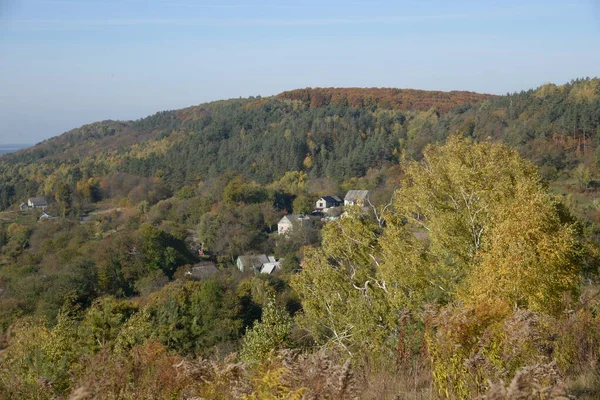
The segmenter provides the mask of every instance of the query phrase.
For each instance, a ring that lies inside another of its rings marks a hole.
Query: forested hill
[[[129,122],[104,121],[81,127],[27,149],[0,158],[0,208],[6,208],[17,203],[27,196],[38,194],[55,195],[59,186],[75,188],[79,182],[120,172],[140,176],[158,178],[172,189],[230,172],[239,173],[262,184],[279,179],[286,171],[304,171],[311,177],[329,177],[338,182],[365,175],[370,168],[380,168],[396,163],[401,154],[417,159],[426,144],[439,141],[456,132],[481,140],[501,140],[514,146],[523,154],[541,166],[546,178],[555,179],[581,165],[596,170],[595,152],[598,145],[600,118],[600,87],[598,79],[582,79],[559,86],[548,84],[539,88],[503,96],[482,95],[468,92],[435,92],[389,89],[307,89],[285,92],[275,97],[239,99],[214,102],[175,111],[164,111],[140,120]]]
[[[177,130],[199,133],[201,129],[215,122],[213,117],[237,117],[235,122],[241,118],[247,118],[248,122],[241,124],[247,126],[260,123],[253,114],[280,112],[290,114],[289,106],[293,104],[293,111],[298,112],[305,108],[368,109],[372,108],[408,111],[427,111],[432,108],[441,114],[461,106],[475,104],[495,96],[468,92],[447,92],[404,89],[370,88],[366,89],[328,88],[308,88],[284,92],[274,98],[252,98],[241,100],[219,101],[178,110],[160,112],[152,116],[136,121],[104,121],[86,125],[45,141],[16,155],[14,159],[19,161],[46,158],[81,158],[98,151],[120,149],[165,135]],[[242,114],[238,113],[240,108],[251,112]],[[199,124],[191,121],[204,121]],[[217,140],[224,138],[216,136]]]

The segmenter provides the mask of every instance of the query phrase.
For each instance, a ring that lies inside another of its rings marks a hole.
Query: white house
[[[48,207],[48,201],[46,197],[31,197],[33,198],[29,198],[27,203],[28,207],[33,208],[37,208],[44,209]]]
[[[351,190],[347,192],[347,193],[344,199],[344,206],[353,205],[357,205],[363,207],[367,204],[368,199],[369,195],[369,190]]]
[[[310,223],[310,218],[306,216],[302,215],[284,215],[278,223],[278,234],[281,235],[286,234],[292,231],[296,226],[301,227],[306,226]]]
[[[335,196],[324,196],[317,200],[315,209],[320,210],[325,210],[329,208],[340,206],[342,204],[342,200],[339,197]]]

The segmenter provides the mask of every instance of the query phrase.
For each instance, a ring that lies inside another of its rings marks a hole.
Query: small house
[[[263,264],[271,262],[271,261],[264,253],[259,255],[247,255],[239,256],[236,260],[236,265],[238,269],[242,272],[250,270],[253,271],[260,271]]]
[[[19,205],[20,212],[21,211],[26,211],[28,208],[27,204],[23,202]]]
[[[186,272],[186,275],[194,279],[206,279],[218,273],[219,271],[214,262],[210,262],[201,262],[193,265],[190,270]]]
[[[33,198],[29,198],[27,203],[28,207],[33,208],[44,209],[48,207],[48,199],[45,197],[31,197]]]
[[[301,227],[308,226],[310,219],[309,217],[302,215],[284,215],[278,223],[278,234],[281,235],[289,233],[296,227]]]
[[[344,206],[350,206],[357,205],[363,207],[368,203],[369,194],[369,190],[351,190],[347,192],[347,193],[344,199]]]
[[[325,210],[329,208],[336,207],[340,206],[342,203],[342,201],[339,197],[335,196],[324,196],[317,200],[315,209],[320,210]]]

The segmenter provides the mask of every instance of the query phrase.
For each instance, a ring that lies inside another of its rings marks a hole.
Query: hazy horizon
[[[462,90],[498,94],[531,89],[547,82],[562,84],[573,79],[600,74],[600,53],[593,51],[600,38],[599,3],[589,0],[566,3],[557,1],[445,2],[440,0],[391,2],[294,1],[283,3],[265,1],[218,3],[165,0],[28,0],[24,1],[8,0],[0,4],[0,81],[4,93],[0,98],[0,142],[38,142],[94,121],[138,119],[162,110],[177,109],[210,101],[251,96],[270,96],[286,90],[308,87],[391,87],[430,90]]]
[[[25,148],[26,148],[31,146],[35,144],[31,143],[24,144],[2,143],[0,140],[0,155],[11,153],[19,150]]]

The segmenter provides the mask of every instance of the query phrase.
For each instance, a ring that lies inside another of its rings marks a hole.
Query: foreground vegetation
[[[93,125],[1,160],[3,205],[8,210],[0,214],[0,324],[3,350],[0,356],[0,394],[7,398],[257,398],[555,398],[597,398],[600,394],[598,375],[599,326],[597,193],[595,187],[600,89],[597,80],[582,80],[560,87],[550,85],[528,92],[496,98],[459,94],[453,100],[476,102],[446,106],[447,98],[431,103],[411,92],[413,102],[395,92],[311,90],[283,93],[279,98],[239,100],[161,114],[138,122]],[[328,223],[314,217],[310,226],[279,237],[274,226],[283,213],[310,213],[317,197],[370,188],[372,203],[367,208],[347,207],[345,217]],[[241,273],[232,264],[236,256],[252,252],[273,254],[285,260],[277,275]],[[49,213],[57,218],[38,221],[36,211],[16,211],[20,198],[38,193],[53,197]],[[218,264],[219,273],[197,280],[187,274],[192,264],[209,260]],[[85,152],[111,136],[118,141],[94,154]],[[136,130],[146,133],[143,142],[132,145]]]

